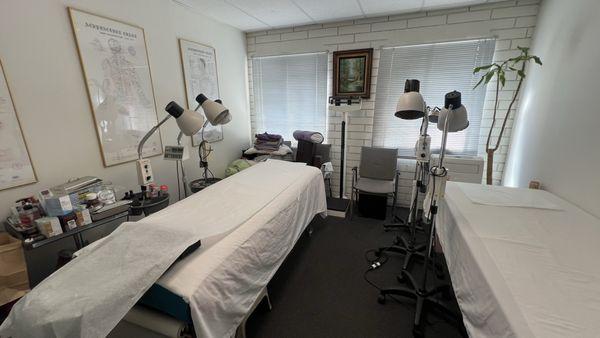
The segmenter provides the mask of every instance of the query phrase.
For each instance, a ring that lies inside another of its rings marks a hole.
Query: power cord
[[[370,268],[364,272],[363,275],[364,280],[370,285],[379,291],[380,291],[383,289],[380,287],[376,284],[370,280],[369,280],[367,276],[369,272],[373,271],[375,269]]]

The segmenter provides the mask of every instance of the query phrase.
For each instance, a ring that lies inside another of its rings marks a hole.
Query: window
[[[323,53],[252,58],[254,104],[256,119],[254,129],[257,133],[268,132],[282,135],[285,140],[294,140],[292,136],[294,130],[308,130],[320,132],[326,136],[327,116],[327,54]]]
[[[420,79],[420,91],[429,107],[443,107],[445,94],[453,90],[461,92],[463,105],[467,108],[470,124],[466,130],[452,134],[447,138],[447,154],[477,155],[481,121],[485,97],[485,85],[473,90],[481,75],[473,73],[473,68],[491,63],[495,46],[495,40],[485,39],[467,41],[410,46],[382,49],[377,84],[373,136],[373,145],[379,146],[399,148],[399,156],[414,157],[414,147],[419,135],[420,120],[402,120],[394,116],[397,99],[403,91],[405,79]],[[428,131],[432,139],[432,152],[439,152],[442,133],[431,123]]]

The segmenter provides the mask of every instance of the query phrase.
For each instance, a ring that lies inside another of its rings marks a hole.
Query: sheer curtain
[[[485,97],[485,85],[473,90],[481,75],[473,73],[473,68],[491,63],[495,47],[495,40],[490,39],[464,41],[408,46],[382,49],[377,82],[377,91],[374,118],[373,145],[379,146],[399,148],[399,155],[405,157],[414,157],[415,142],[418,138],[421,120],[402,120],[394,116],[397,101],[404,88],[405,79],[418,79],[420,83],[420,91],[428,106],[443,107],[445,94],[453,90],[461,92],[463,105],[467,108],[470,124],[466,130],[451,135],[448,139],[447,150],[448,154],[477,155],[481,121]],[[431,123],[428,132],[432,138],[432,152],[439,151],[441,140],[441,132]]]
[[[254,130],[258,133],[266,132],[280,134],[287,140],[293,141],[292,132],[299,129],[321,132],[326,137],[327,115],[327,53],[321,53],[292,55],[265,57],[256,57],[252,59],[254,105],[256,116]]]

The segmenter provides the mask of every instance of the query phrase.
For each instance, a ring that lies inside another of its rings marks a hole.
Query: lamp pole
[[[381,290],[378,299],[379,303],[385,303],[386,295],[399,295],[411,298],[416,300],[416,305],[413,332],[414,336],[423,337],[423,332],[422,318],[424,313],[424,303],[435,307],[450,317],[458,319],[455,313],[443,303],[439,302],[435,296],[439,294],[447,295],[451,289],[450,284],[444,284],[428,289],[427,281],[432,258],[435,237],[436,221],[436,216],[439,204],[443,198],[447,179],[448,172],[443,165],[446,149],[448,132],[457,132],[469,126],[466,109],[460,103],[460,92],[452,92],[445,95],[445,110],[440,113],[440,118],[444,117],[443,126],[438,119],[438,129],[443,130],[439,163],[431,168],[428,187],[423,208],[423,212],[430,225],[426,252],[424,256],[424,266],[421,278],[418,282],[408,270],[402,270],[401,277],[408,285],[399,287]],[[454,118],[458,118],[454,123],[450,121]]]
[[[345,157],[345,130],[346,126],[347,112],[343,112],[342,114],[341,131],[341,143],[340,166],[340,187],[339,198],[343,198],[344,185]]]

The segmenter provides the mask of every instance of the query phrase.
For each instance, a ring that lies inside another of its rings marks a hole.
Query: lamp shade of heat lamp
[[[204,122],[204,118],[199,114],[193,111],[188,110],[183,108],[173,101],[172,101],[164,108],[168,113],[175,118],[178,126],[184,135],[189,136],[193,135],[199,131],[203,126]]]
[[[401,94],[398,100],[395,116],[402,119],[410,120],[422,118],[426,112],[426,105],[422,96],[419,92],[420,86],[420,82],[415,79],[407,79],[405,83],[404,93]]]
[[[209,99],[203,94],[199,94],[196,98],[196,100],[201,106],[207,119],[213,126],[226,124],[231,121],[231,115],[228,109],[222,105],[220,100],[213,101]]]
[[[448,132],[458,132],[466,129],[469,125],[467,110],[461,103],[461,93],[457,91],[453,91],[446,94],[444,108],[440,111],[437,123],[437,128],[442,131],[444,130],[444,125],[448,118]]]

